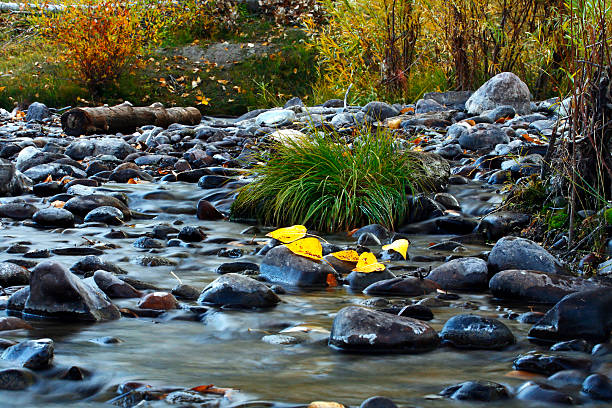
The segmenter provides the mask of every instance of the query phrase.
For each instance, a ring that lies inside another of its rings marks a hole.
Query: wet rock
[[[473,150],[488,149],[493,149],[496,145],[510,142],[509,138],[504,131],[496,125],[484,124],[477,124],[462,133],[458,140],[461,147],[465,149]]]
[[[178,308],[178,303],[176,299],[172,294],[164,292],[154,292],[146,295],[138,302],[138,307],[142,309],[161,310],[169,310]]]
[[[83,381],[88,373],[84,370],[77,366],[71,366],[69,369],[65,370],[58,375],[58,379],[62,380],[73,381]]]
[[[20,221],[22,220],[31,219],[32,217],[38,210],[34,205],[28,203],[22,202],[14,202],[0,205],[0,218],[9,218]]]
[[[597,284],[580,278],[577,278],[536,271],[522,270],[505,270],[494,275],[489,282],[489,287],[492,293],[496,298],[510,300],[519,300],[531,303],[556,303],[568,294],[581,291],[595,289],[601,286]]]
[[[512,396],[506,387],[497,383],[486,381],[469,381],[448,387],[441,391],[439,395],[455,400],[472,401],[479,401],[486,402],[508,399]]]
[[[448,193],[438,193],[434,195],[434,200],[443,205],[446,209],[461,210],[460,204],[454,196]]]
[[[354,271],[350,272],[346,278],[350,288],[355,291],[361,291],[368,287],[372,284],[376,282],[395,278],[395,275],[386,269],[380,272],[364,273]]]
[[[409,317],[414,318],[420,320],[428,321],[433,319],[434,315],[430,308],[423,305],[416,304],[414,305],[408,305],[402,308],[397,314],[399,316]]]
[[[323,287],[327,286],[327,278],[328,274],[334,274],[334,270],[328,265],[322,262],[309,259],[292,253],[289,249],[284,246],[278,246],[269,250],[262,261],[260,268],[260,276],[263,278],[272,282],[293,286],[304,287]]]
[[[14,163],[4,159],[5,158],[0,158],[0,196],[17,196],[29,190],[30,186],[32,182],[20,172],[16,170]]]
[[[360,239],[362,235],[368,234],[372,234],[380,243],[385,244],[389,243],[393,237],[393,233],[386,228],[381,225],[377,224],[370,224],[359,229],[352,234],[352,237],[358,240]]]
[[[149,237],[141,237],[136,240],[133,244],[134,247],[142,249],[152,249],[163,248],[164,246],[163,242],[157,240]]]
[[[449,290],[481,290],[486,288],[488,277],[488,270],[486,262],[479,258],[467,257],[452,260],[435,268],[427,275],[427,279],[436,282],[442,289]]]
[[[274,306],[280,302],[280,298],[266,285],[260,282],[245,276],[233,273],[228,273],[218,278],[207,286],[202,292],[198,300],[200,304],[210,304],[220,306],[240,308],[265,308]]]
[[[552,375],[548,377],[548,381],[553,387],[558,388],[563,388],[569,386],[577,387],[581,386],[584,380],[587,376],[583,371],[577,370],[562,370],[564,371],[559,371]]]
[[[64,206],[65,209],[80,217],[85,217],[90,212],[98,207],[109,206],[119,209],[122,213],[125,220],[130,220],[131,218],[130,211],[122,201],[115,197],[104,195],[94,194],[92,195],[74,197],[68,200]]]
[[[439,287],[437,283],[427,279],[421,279],[414,277],[397,277],[390,279],[376,282],[365,288],[364,293],[369,295],[386,296],[401,296],[408,297],[424,295],[436,291]]]
[[[378,121],[382,121],[386,119],[391,117],[398,116],[400,112],[392,106],[383,102],[373,101],[368,103],[362,108],[362,112]]]
[[[177,238],[185,242],[199,242],[206,238],[206,234],[199,228],[190,226],[184,226],[179,232]]]
[[[40,210],[35,213],[32,218],[34,222],[43,227],[62,228],[69,228],[74,227],[75,223],[74,215],[69,211],[62,208],[57,208],[52,207]]]
[[[218,211],[210,202],[204,199],[200,199],[197,204],[197,210],[196,214],[198,219],[203,220],[219,220],[224,219],[223,214]]]
[[[588,371],[591,367],[591,360],[584,358],[577,358],[533,352],[527,354],[521,355],[514,360],[513,365],[513,369],[521,371],[525,371],[549,376],[560,371],[567,370],[575,370]]]
[[[512,269],[525,270],[531,270],[555,273],[563,272],[563,268],[560,262],[552,255],[538,244],[528,239],[513,237],[505,237],[497,241],[497,242],[490,252],[488,259],[488,267],[494,272]]]
[[[115,226],[123,224],[124,219],[124,215],[122,211],[116,207],[110,206],[101,206],[92,210],[85,216],[84,221],[87,222],[99,222]]]
[[[591,375],[585,379],[582,385],[582,391],[590,397],[596,400],[608,401],[612,401],[612,384],[609,378],[602,374],[597,373]]]
[[[359,408],[397,408],[397,406],[391,399],[381,396],[374,396],[367,399],[362,402]]]
[[[34,373],[27,369],[19,368],[11,368],[7,369],[0,370],[0,390],[7,390],[14,391],[23,390],[34,384],[36,381],[36,377]]]
[[[454,316],[446,322],[440,334],[441,339],[445,342],[457,348],[474,349],[482,349],[499,350],[515,343],[515,339],[510,329],[498,320],[470,314],[463,314]]]
[[[144,256],[138,258],[138,264],[145,266],[153,267],[164,266],[174,266],[178,265],[178,262],[174,260],[168,258],[156,256]]]
[[[252,271],[259,272],[259,265],[251,262],[227,262],[229,263],[224,263],[218,266],[215,272],[219,274],[236,273],[241,273],[245,271]]]
[[[2,317],[0,320],[0,331],[4,331],[24,329],[32,329],[32,326],[23,320],[16,317]]]
[[[374,353],[416,353],[429,351],[436,348],[439,342],[438,336],[434,329],[419,320],[393,315],[356,306],[349,306],[339,311],[334,320],[329,341],[329,345],[344,351]]]
[[[0,357],[1,359],[11,361],[21,365],[22,367],[34,370],[40,370],[49,368],[51,366],[54,355],[54,343],[51,339],[30,340],[23,341],[16,345],[10,347],[5,350]]]
[[[124,159],[130,154],[136,152],[136,149],[128,144],[122,139],[110,137],[104,137],[106,138],[92,139],[78,140],[70,144],[67,148],[65,154],[75,160],[82,160],[88,156],[110,155],[115,157],[120,160]]]
[[[29,284],[30,272],[25,268],[16,264],[8,262],[2,262],[0,265],[0,287],[4,287],[25,285]]]
[[[127,283],[121,280],[111,273],[103,270],[98,270],[93,275],[93,279],[96,285],[110,298],[132,298],[142,296],[141,292],[137,290]]]
[[[541,402],[549,404],[561,404],[572,405],[576,402],[573,397],[561,391],[559,391],[548,385],[544,384],[538,384],[533,382],[529,382],[520,387],[515,397],[520,400],[529,401]]]
[[[127,272],[121,268],[109,262],[102,261],[98,256],[90,255],[81,259],[71,266],[70,269],[71,272],[80,275],[91,276],[94,272],[100,270],[110,272],[114,274],[126,274]]]
[[[186,284],[177,284],[170,292],[177,298],[187,300],[195,300],[200,296],[201,291],[194,287],[190,285]]]
[[[591,352],[594,357],[599,357],[607,355],[612,354],[612,344],[608,343],[601,343],[594,346]]]
[[[579,352],[590,353],[593,346],[588,342],[584,340],[580,339],[572,340],[557,343],[551,346],[550,349],[552,351],[574,351]]]
[[[516,230],[525,227],[530,221],[531,217],[527,214],[503,211],[500,211],[486,216],[481,220],[477,227],[477,230],[482,233],[486,234],[488,240],[495,241]]]
[[[33,102],[28,108],[25,120],[28,122],[31,121],[42,121],[51,117],[51,113],[49,109],[45,104],[37,102]]]
[[[124,342],[120,338],[112,336],[103,336],[105,337],[94,338],[90,340],[89,341],[96,344],[105,345],[118,344]]]
[[[556,341],[560,340],[585,339],[593,343],[604,342],[609,339],[612,328],[612,316],[610,312],[612,308],[612,291],[608,288],[573,293],[564,297],[551,309],[530,329],[528,336],[540,339]]]
[[[20,312],[24,309],[25,303],[29,296],[30,291],[30,287],[28,285],[14,293],[10,296],[7,302],[7,310]]]
[[[519,79],[515,74],[508,72],[503,72],[490,79],[475,92],[470,97],[466,102],[465,107],[469,114],[480,114],[487,110],[495,109],[500,106],[512,106],[519,115],[531,113],[530,100],[530,92],[526,84]]]
[[[296,120],[296,113],[292,110],[277,109],[264,112],[258,115],[255,119],[255,121],[258,126],[262,126],[275,127],[287,125],[291,123]]]
[[[69,176],[75,178],[86,178],[87,174],[82,170],[72,165],[57,162],[52,163],[47,163],[38,165],[30,168],[24,171],[23,174],[35,183],[41,182],[50,176],[54,180],[59,180],[66,176]]]
[[[32,271],[30,282],[30,292],[24,307],[24,313],[40,316],[70,320],[98,321],[119,319],[120,314],[117,308],[108,300],[104,294],[81,282],[79,278],[68,271],[61,264],[51,261],[46,261],[36,266]]]
[[[62,193],[64,190],[64,186],[58,182],[44,182],[36,184],[32,187],[32,191],[36,196],[41,197],[49,197],[58,194]]]

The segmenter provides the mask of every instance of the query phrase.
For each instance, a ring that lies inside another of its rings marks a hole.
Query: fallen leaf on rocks
[[[328,330],[320,326],[304,324],[305,325],[300,325],[288,328],[281,331],[279,332],[284,334],[289,333],[301,333],[316,332],[325,333],[329,332]]]
[[[227,388],[217,388],[212,384],[208,384],[210,385],[202,385],[191,388],[192,391],[194,391],[205,394],[211,394],[224,395],[228,392],[232,390],[233,389]]]
[[[357,265],[353,270],[355,272],[368,273],[375,272],[379,272],[385,270],[385,265],[378,262],[374,254],[370,252],[363,252],[360,256]]]
[[[406,239],[400,239],[395,241],[388,245],[384,245],[382,248],[384,250],[392,250],[402,255],[405,260],[407,256],[407,250],[410,244],[410,242]]]
[[[303,238],[285,245],[290,251],[297,255],[305,257],[310,259],[317,260],[322,259],[322,247],[320,242],[317,238],[312,237],[308,238]]]
[[[329,273],[326,278],[326,282],[329,287],[336,287],[338,286],[338,282],[334,275],[330,273]]]
[[[311,402],[308,406],[308,408],[345,408],[345,406],[341,404],[336,402],[322,401],[313,401],[315,402]]]
[[[396,119],[392,119],[387,122],[387,127],[388,125],[389,129],[396,130],[394,129],[399,129],[402,122],[402,119],[400,118],[394,118]]]
[[[503,376],[507,377],[518,378],[520,379],[529,380],[534,378],[543,377],[542,375],[529,372],[525,371],[519,371],[516,370],[508,372]]]
[[[343,250],[345,251],[340,251],[332,253],[331,255],[338,259],[342,261],[357,263],[359,260],[359,254],[354,250]]]
[[[307,230],[305,226],[301,225],[294,225],[294,226],[277,229],[265,235],[286,244],[303,238],[306,234]]]
[[[51,206],[57,208],[63,208],[65,204],[65,201],[56,200],[51,203]]]

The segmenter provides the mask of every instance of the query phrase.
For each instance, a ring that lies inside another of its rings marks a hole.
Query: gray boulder
[[[457,348],[472,349],[502,349],[510,345],[515,343],[515,338],[510,329],[498,320],[470,314],[463,314],[454,316],[446,322],[440,334],[441,339],[445,342]]]
[[[557,273],[563,272],[563,268],[560,262],[552,255],[538,244],[528,239],[513,237],[500,238],[491,250],[489,255],[488,262],[489,269],[494,273],[500,271],[512,269],[544,271],[542,272]]]
[[[266,254],[260,266],[260,276],[269,281],[293,286],[304,287],[323,287],[327,286],[327,274],[334,274],[334,270],[327,264],[323,262],[309,259],[292,253],[289,249],[282,245],[273,248]]]
[[[472,257],[465,257],[452,260],[441,265],[433,269],[426,278],[433,281],[443,289],[448,290],[481,290],[487,288],[488,274],[488,270],[486,262],[481,259]]]
[[[506,134],[499,126],[492,124],[480,123],[462,132],[458,140],[462,148],[471,150],[488,149],[493,149],[496,145],[510,142],[509,138]]]
[[[17,196],[22,194],[30,189],[32,181],[20,172],[16,170],[14,163],[4,159],[0,158],[0,196]]]
[[[38,102],[34,102],[29,106],[27,111],[25,121],[42,121],[50,117],[51,113],[48,107],[44,104]]]
[[[200,304],[210,304],[220,306],[242,308],[265,308],[274,306],[280,302],[280,298],[265,284],[240,274],[232,273],[228,273],[218,278],[209,284],[202,292],[198,300]]]
[[[485,111],[495,109],[496,107],[505,105],[512,106],[518,115],[524,115],[531,112],[530,101],[530,91],[526,84],[519,79],[516,75],[510,72],[503,72],[490,79],[477,90],[466,102],[465,107],[469,114],[480,114]]]
[[[75,160],[82,160],[86,157],[91,156],[106,155],[110,155],[122,160],[130,154],[136,152],[136,149],[123,140],[123,139],[111,137],[105,137],[100,139],[90,139],[78,140],[70,144],[66,150],[66,155]]]
[[[397,116],[401,113],[397,109],[390,105],[384,102],[372,101],[367,104],[362,108],[362,112],[371,117],[379,121],[392,117]]]
[[[51,366],[54,355],[54,342],[50,339],[46,338],[44,339],[23,341],[6,349],[2,354],[0,358],[20,364],[22,367],[34,370],[40,370],[49,368]]]

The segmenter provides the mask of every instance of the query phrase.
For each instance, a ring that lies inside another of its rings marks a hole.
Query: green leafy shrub
[[[280,225],[303,224],[321,231],[347,230],[371,223],[378,223],[392,228],[402,222],[411,201],[407,195],[415,190],[422,191],[431,187],[422,162],[415,152],[399,150],[392,134],[381,131],[376,133],[365,132],[357,136],[352,143],[348,143],[338,136],[316,133],[311,137],[288,140],[274,144],[265,164],[253,169],[257,176],[255,181],[242,189],[232,207],[233,218],[253,217],[266,224]]]

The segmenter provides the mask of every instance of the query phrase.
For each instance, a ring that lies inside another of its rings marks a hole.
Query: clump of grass
[[[410,194],[416,191],[425,191],[432,187],[423,163],[417,153],[398,149],[392,134],[385,131],[370,132],[364,131],[355,137],[352,143],[348,143],[336,134],[324,134],[316,131],[312,136],[275,143],[269,153],[268,162],[253,169],[257,176],[255,181],[242,189],[232,207],[233,218],[255,218],[260,222],[270,225],[304,224],[321,232],[331,232],[350,229],[371,223],[377,223],[392,228],[402,222],[411,203]]]

